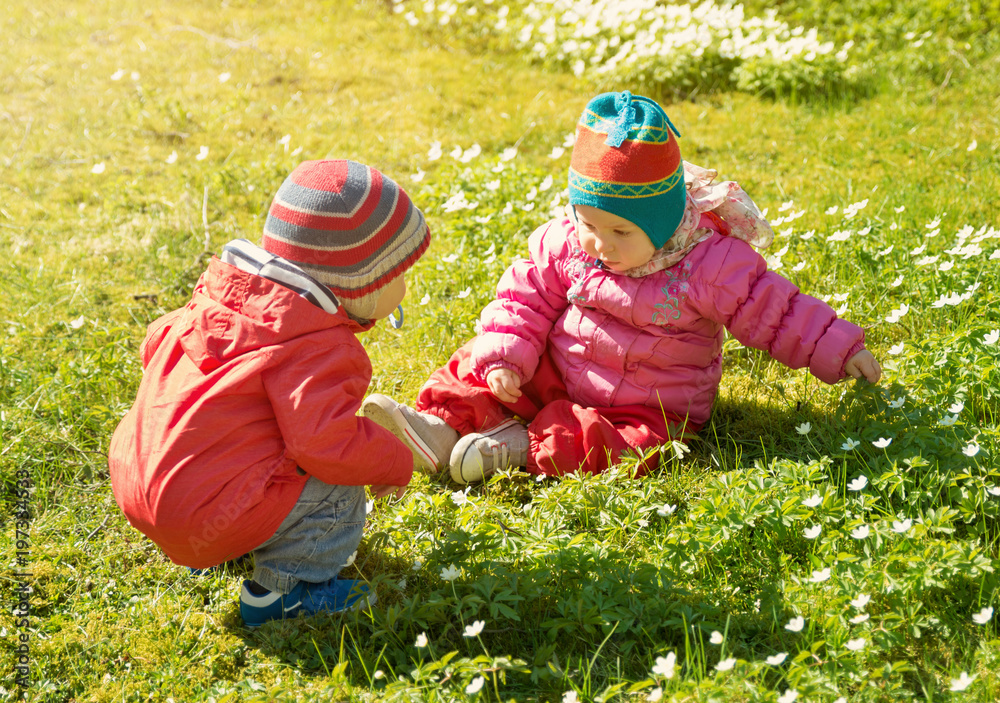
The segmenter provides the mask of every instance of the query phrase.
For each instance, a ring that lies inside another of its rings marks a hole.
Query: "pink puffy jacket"
[[[843,378],[845,361],[864,347],[864,330],[838,317],[828,304],[800,292],[790,281],[766,269],[765,260],[745,242],[723,235],[707,216],[700,223],[717,231],[671,268],[634,279],[602,268],[581,249],[572,220],[563,217],[538,228],[529,239],[530,259],[513,263],[498,283],[497,298],[481,313],[482,331],[473,345],[472,364],[482,381],[493,368],[506,367],[519,374],[523,383],[532,377],[547,346],[574,402],[591,407],[638,405],[662,408],[701,425],[708,420],[721,377],[724,329],[745,345],[766,351],[775,359],[792,368],[806,367],[822,381],[832,384]]]

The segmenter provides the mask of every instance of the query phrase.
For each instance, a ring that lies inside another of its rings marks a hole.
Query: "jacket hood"
[[[335,314],[328,313],[293,291],[263,277],[243,271],[214,257],[199,280],[180,320],[180,345],[184,352],[201,371],[208,373],[244,353],[338,325],[345,325],[354,333],[370,329],[374,323],[362,325],[348,317],[342,308]]]

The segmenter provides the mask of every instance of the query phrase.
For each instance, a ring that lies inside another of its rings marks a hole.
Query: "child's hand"
[[[520,390],[521,380],[519,376],[509,369],[503,368],[497,368],[487,374],[486,382],[490,390],[500,401],[508,403],[515,403],[522,394]]]
[[[864,349],[850,358],[846,363],[844,368],[846,373],[855,378],[859,378],[863,377],[873,384],[878,382],[882,373],[880,365],[870,351]]]
[[[377,485],[371,485],[370,489],[375,499],[379,499],[394,495],[396,500],[401,499],[407,490],[407,486]]]

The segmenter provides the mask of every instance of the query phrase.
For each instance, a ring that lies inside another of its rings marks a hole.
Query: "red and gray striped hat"
[[[332,290],[348,313],[362,320],[370,319],[382,289],[416,262],[429,246],[430,232],[422,213],[397,184],[374,168],[348,160],[306,161],[294,169],[276,193],[265,222],[262,246],[268,251],[294,263]]]

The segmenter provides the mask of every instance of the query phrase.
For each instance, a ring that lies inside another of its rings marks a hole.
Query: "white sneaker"
[[[413,453],[415,469],[427,473],[436,473],[443,469],[459,437],[458,433],[440,418],[420,412],[399,403],[384,395],[372,394],[364,400],[361,409],[362,415],[389,430],[407,445]]]
[[[452,450],[450,460],[450,472],[453,480],[462,484],[480,481],[500,469],[510,467],[526,467],[529,442],[527,428],[518,421],[511,419],[486,432],[466,435],[459,440]]]

